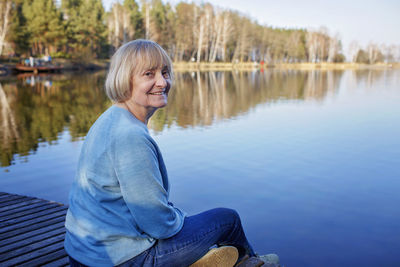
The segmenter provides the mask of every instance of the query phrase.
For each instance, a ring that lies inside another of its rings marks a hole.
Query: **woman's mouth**
[[[162,91],[158,92],[148,93],[151,95],[161,95],[165,94],[165,91]]]

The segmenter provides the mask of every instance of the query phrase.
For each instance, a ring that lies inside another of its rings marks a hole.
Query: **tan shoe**
[[[191,267],[233,267],[236,262],[238,258],[238,251],[235,247],[231,246],[221,246],[223,247],[214,248],[210,250],[201,258],[190,266]]]

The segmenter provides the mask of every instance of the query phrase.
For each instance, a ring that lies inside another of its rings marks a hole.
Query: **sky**
[[[208,2],[215,6],[225,9],[229,9],[236,10],[249,17],[258,21],[260,24],[275,27],[295,28],[318,29],[322,26],[326,27],[331,36],[338,34],[339,38],[342,42],[345,54],[351,41],[357,41],[363,48],[370,42],[389,45],[393,44],[400,45],[400,0],[296,0],[216,0],[204,1],[194,0],[193,2],[200,4],[203,2]],[[115,0],[102,0],[107,10]],[[174,0],[163,0],[163,2],[168,2],[173,5],[182,1]]]

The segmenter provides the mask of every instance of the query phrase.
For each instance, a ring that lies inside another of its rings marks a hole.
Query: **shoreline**
[[[262,71],[271,69],[286,70],[369,70],[398,69],[400,68],[400,63],[382,63],[372,64],[350,63],[346,62],[342,63],[329,63],[325,62],[319,63],[292,63],[262,64],[255,62],[243,62],[239,63],[225,62],[199,62],[173,62],[174,71],[179,72],[212,71],[254,71],[258,70]],[[106,70],[109,65],[109,59],[85,61],[80,61],[64,59],[55,59],[51,62],[56,66],[62,66],[62,71],[89,71]],[[9,74],[16,73],[17,59],[12,59],[7,62],[3,61],[0,65],[0,76]]]
[[[325,62],[319,63],[289,63],[267,64],[262,65],[257,62],[245,62],[241,63],[221,62],[212,63],[204,62],[197,63],[193,62],[173,62],[174,71],[182,72],[187,71],[229,71],[236,70],[245,71],[262,70],[273,69],[296,70],[346,70],[350,69],[354,70],[377,69],[396,69],[400,68],[400,63],[382,63],[372,64],[350,63],[329,63]]]

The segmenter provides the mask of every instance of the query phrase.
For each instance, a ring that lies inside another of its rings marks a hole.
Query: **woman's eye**
[[[145,72],[145,76],[152,76],[153,74],[153,72],[149,71],[147,72]]]
[[[162,71],[162,75],[165,77],[163,78],[169,78],[169,72],[165,71],[163,73]]]

